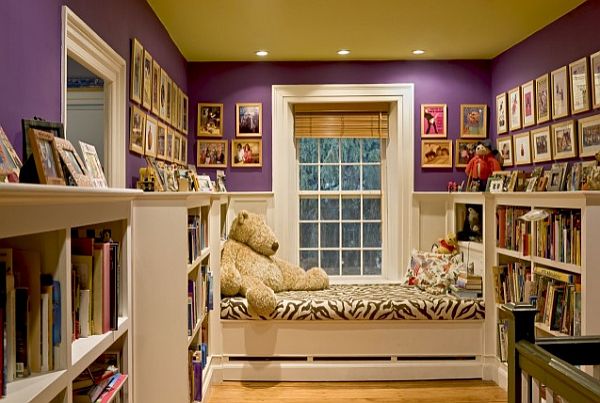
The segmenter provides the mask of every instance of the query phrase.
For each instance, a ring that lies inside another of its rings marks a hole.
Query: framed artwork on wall
[[[509,115],[509,127],[510,131],[517,130],[521,128],[521,105],[520,88],[516,87],[508,91]]]
[[[181,136],[173,130],[173,147],[172,162],[178,164],[180,164],[181,158]]]
[[[130,67],[131,71],[130,84],[130,99],[137,103],[142,103],[143,70],[144,49],[139,41],[136,38],[132,38],[132,45]]]
[[[180,155],[180,164],[186,167],[188,158],[187,159],[188,152],[187,137],[182,135],[181,133],[177,133],[180,139],[181,148]]]
[[[421,140],[421,168],[452,168],[453,163],[452,140]]]
[[[236,137],[262,137],[262,103],[236,103]]]
[[[575,157],[577,156],[576,149],[577,145],[575,137],[575,129],[574,120],[563,122],[553,125],[552,126],[552,137],[553,159],[557,160],[562,159]]]
[[[0,125],[0,175],[5,175],[14,174],[18,177],[22,164],[20,159],[9,140],[2,127]]]
[[[232,140],[231,145],[231,167],[262,167],[262,141],[259,139],[247,139],[243,140]]]
[[[512,143],[512,136],[505,136],[507,137],[497,138],[497,148],[500,154],[503,159],[503,166],[505,167],[512,166],[514,162],[513,160]]]
[[[173,162],[174,148],[174,133],[172,128],[168,127],[167,126],[166,139],[166,143],[165,160],[169,162]]]
[[[170,124],[177,130],[177,107],[178,87],[174,80],[170,79],[170,107],[168,110],[170,109]]]
[[[552,153],[550,135],[550,126],[546,126],[532,131],[531,132],[532,156],[535,163],[549,161],[552,159]]]
[[[531,126],[536,123],[535,114],[536,116],[535,101],[535,96],[534,81],[532,80],[521,86],[522,100],[522,118],[523,128]]]
[[[153,59],[152,67],[151,94],[151,98],[152,104],[151,109],[152,113],[156,116],[160,116],[159,92],[161,75],[161,70],[159,64]]]
[[[549,90],[549,75],[546,73],[536,79],[535,83],[536,89],[536,97],[535,95],[536,103],[536,119],[538,124],[545,122],[550,120],[551,116],[550,117],[551,111],[550,106],[551,102],[551,98]]]
[[[227,158],[228,145],[226,140],[197,140],[197,167],[203,167],[226,168],[228,159]]]
[[[80,158],[71,142],[65,139],[58,138],[54,138],[55,143],[58,153],[72,180],[77,186],[86,187],[92,187],[92,179],[88,176],[87,171],[83,162]]]
[[[143,69],[143,75],[142,106],[151,112],[152,106],[152,78],[153,70],[152,72],[153,64],[153,58],[147,50],[144,50]]]
[[[587,58],[585,57],[569,64],[569,72],[571,111],[574,114],[587,111],[590,109],[589,98],[588,73]]]
[[[579,156],[582,157],[593,156],[600,151],[600,115],[596,115],[578,120],[579,146]]]
[[[210,137],[223,137],[223,104],[219,103],[198,103],[198,119],[197,136]]]
[[[156,157],[157,155],[158,128],[157,120],[148,114],[146,118],[145,131],[145,138],[144,155],[151,157]]]
[[[461,124],[460,129],[460,136],[463,138],[487,138],[487,105],[483,104],[461,104],[460,107]]]
[[[65,185],[64,178],[58,153],[55,143],[55,138],[52,133],[41,130],[30,128],[28,134],[39,180],[39,183],[44,184]]]
[[[165,88],[166,92],[165,107],[165,116],[164,120],[165,120],[167,124],[171,124],[172,114],[172,108],[171,110],[172,102],[171,98],[172,96],[172,80],[167,73],[166,78],[166,84]]]
[[[496,112],[497,134],[502,134],[508,132],[507,111],[507,96],[505,92],[504,92],[496,96]]]
[[[478,142],[477,140],[473,140],[457,139],[456,142],[455,167],[466,167],[468,163],[475,155],[475,150]]]
[[[568,93],[568,82],[566,65],[551,72],[552,98],[552,116],[554,120],[562,117],[568,116],[569,112]]]
[[[600,108],[600,51],[595,53],[590,56],[591,83],[592,104],[592,108]]]
[[[188,96],[184,93],[182,93],[182,130],[184,134],[188,134],[188,130],[189,102]]]
[[[167,149],[166,145],[167,139],[167,126],[163,122],[157,121],[157,154],[156,159],[167,160]]]
[[[159,117],[164,121],[166,121],[167,101],[167,91],[168,77],[165,71],[161,67],[160,74],[159,99]]]
[[[447,104],[421,104],[421,136],[424,138],[447,138]]]
[[[145,134],[146,114],[138,107],[132,104],[131,108],[130,121],[130,137],[129,150],[140,155],[144,155],[145,139]]]
[[[526,132],[513,135],[514,155],[514,165],[524,165],[531,164],[531,155],[530,136],[530,132]]]

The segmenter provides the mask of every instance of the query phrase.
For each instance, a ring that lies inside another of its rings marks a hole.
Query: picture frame
[[[189,99],[187,95],[188,94],[182,93],[182,129],[183,133],[187,135],[189,131],[188,116],[189,118]]]
[[[167,124],[171,124],[172,116],[172,99],[171,101],[172,93],[172,80],[168,74],[166,74],[166,83],[165,90],[166,88],[165,112],[165,116],[164,120],[165,120]]]
[[[520,173],[522,176],[522,172],[518,170],[512,170],[514,171],[510,171],[506,185],[506,191],[508,192],[512,192],[517,191],[517,184]]]
[[[490,193],[500,193],[504,192],[504,178],[502,177],[496,176],[494,177],[490,177],[488,180],[488,189]]]
[[[538,124],[546,122],[551,119],[551,96],[549,84],[549,74],[547,73],[542,75],[535,80],[536,93],[535,97],[536,101],[536,120]]]
[[[550,132],[551,130],[550,126],[546,126],[531,131],[532,157],[533,162],[536,163],[548,161],[552,160],[552,145]]]
[[[262,137],[262,103],[236,103],[236,137]],[[262,158],[261,163],[262,165]]]
[[[559,163],[554,163],[550,170],[550,178],[548,186],[548,191],[559,191],[566,190],[567,181],[568,163],[566,162],[561,162]],[[555,183],[555,175],[554,177],[555,172],[559,172],[558,179],[558,184]]]
[[[569,115],[569,104],[568,100],[569,96],[567,72],[566,65],[551,72],[552,100],[552,119],[558,119]]]
[[[60,159],[55,143],[55,138],[52,133],[37,129],[30,128],[28,134],[37,173],[40,184],[65,185],[64,177],[61,166]]]
[[[23,138],[23,161],[26,162],[29,157],[32,153],[31,145],[30,145],[28,133],[29,133],[29,129],[35,129],[44,131],[52,133],[56,137],[65,138],[64,127],[63,122],[53,122],[34,117],[34,119],[21,119]]]
[[[582,157],[594,156],[598,152],[600,152],[600,115],[595,115],[578,120],[579,146],[579,156]]]
[[[262,139],[253,139],[235,140],[235,139],[231,141],[231,167],[241,168],[252,167],[262,167],[263,162],[262,157]]]
[[[574,121],[571,120],[552,125],[552,139],[553,159],[556,160],[577,157],[577,143],[575,137],[575,128]]]
[[[587,111],[590,109],[589,89],[588,80],[588,70],[587,57],[584,57],[569,64],[569,82],[571,106],[571,113],[575,114]]]
[[[199,191],[202,192],[212,192],[213,190],[212,182],[209,176],[207,175],[198,175],[197,178],[199,186]]]
[[[176,164],[180,164],[181,162],[181,138],[177,132],[173,131],[173,147],[172,162]]]
[[[590,55],[591,86],[592,102],[592,109],[600,108],[600,51],[599,51]]]
[[[502,134],[508,132],[507,109],[507,96],[506,91],[502,93],[497,95],[496,98],[496,130],[497,134]]]
[[[514,166],[526,165],[531,164],[531,151],[530,132],[523,132],[525,133],[513,134]]]
[[[181,88],[177,87],[177,98],[176,106],[177,116],[176,123],[177,121],[177,126],[176,128],[180,131],[182,131],[182,92]]]
[[[452,168],[453,161],[452,140],[443,140],[421,140],[421,168]]]
[[[583,190],[589,190],[588,178],[592,171],[596,166],[597,168],[597,161],[595,160],[592,160],[588,161],[583,161],[580,163],[581,167],[581,184],[580,189]]]
[[[524,128],[535,125],[536,121],[536,110],[535,106],[536,102],[535,93],[534,81],[532,80],[527,82],[521,86],[522,102],[522,127]]]
[[[177,124],[177,102],[176,102],[178,94],[178,87],[176,83],[173,79],[170,79],[170,118],[169,122],[176,130],[178,129]]]
[[[548,181],[550,176],[550,171],[546,171],[545,173],[544,171],[544,175],[539,177],[538,180],[536,187],[536,191],[538,192],[542,192],[546,191],[548,185]]]
[[[163,122],[157,121],[157,143],[156,158],[165,161],[167,160],[167,126]]]
[[[19,157],[11,143],[8,138],[2,127],[0,125],[0,176],[7,176],[12,174],[16,175],[14,179],[18,178],[22,165],[23,165]]]
[[[447,138],[447,104],[421,104],[421,113],[420,117],[421,123],[421,136],[424,138]]]
[[[91,178],[93,187],[100,188],[106,188],[107,184],[105,176],[99,159],[95,148],[93,145],[80,141],[79,142],[82,153],[82,158],[84,162],[87,169],[88,174]]]
[[[144,143],[144,155],[146,156],[155,158],[157,155],[158,129],[158,123],[156,119],[149,115],[146,116]]]
[[[521,100],[520,87],[516,87],[508,91],[509,120],[509,130],[513,131],[517,130],[521,128]]]
[[[456,139],[455,150],[455,167],[466,167],[468,163],[475,155],[475,150],[478,143],[478,140],[462,139]]]
[[[547,191],[560,191],[561,189],[562,177],[562,171],[560,168],[554,167],[550,169],[550,176],[547,187]]]
[[[525,192],[535,192],[538,179],[539,178],[534,176],[526,179],[526,185]]]
[[[223,137],[223,103],[198,103],[197,136],[208,137]]]
[[[143,65],[143,69],[142,102],[142,106],[151,112],[152,106],[152,77],[153,59],[149,52],[144,48]]]
[[[182,133],[177,133],[180,139],[181,146],[179,163],[184,166],[188,165],[187,164],[188,158],[188,148],[187,137],[181,134]]]
[[[144,155],[145,149],[145,136],[146,114],[144,111],[135,105],[131,105],[130,112],[130,129],[129,133],[130,137],[129,148],[130,151],[140,155]]]
[[[156,60],[153,60],[152,67],[152,91],[151,95],[152,99],[152,105],[151,110],[154,115],[160,117],[160,93],[161,69],[159,65]]]
[[[141,104],[142,102],[143,70],[144,48],[136,38],[132,38],[130,69],[130,97],[131,101]]]
[[[170,162],[174,162],[174,141],[175,135],[172,128],[171,128],[167,126],[166,143],[165,161]]]
[[[166,117],[167,105],[167,93],[168,77],[166,72],[161,67],[160,75],[159,98],[159,116],[163,121],[167,121]]]
[[[497,149],[503,159],[503,166],[508,167],[514,164],[512,136],[507,136],[505,137],[497,138]]]
[[[197,142],[197,160],[196,167],[217,168],[226,168],[228,160],[228,144],[227,140],[203,140],[199,139]]]
[[[460,131],[460,138],[487,138],[487,105],[483,104],[460,104],[460,111],[461,120]]]
[[[67,172],[76,186],[83,187],[92,187],[92,181],[88,174],[84,163],[79,156],[71,142],[65,139],[58,138],[54,138],[55,145],[58,153]],[[65,182],[67,182],[67,178],[65,176]]]
[[[216,180],[215,180],[217,191],[222,192],[226,192],[227,190],[225,184],[225,171],[223,170],[218,170],[220,169],[216,170]]]

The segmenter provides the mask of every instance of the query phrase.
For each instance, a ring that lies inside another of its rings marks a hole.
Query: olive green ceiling
[[[256,60],[255,51],[266,48],[270,53],[264,60],[288,61],[293,60],[396,60],[419,59],[491,59],[584,2],[584,0],[303,0],[147,0],[184,56],[189,61],[241,61]],[[335,53],[342,48],[350,49],[352,54],[342,57]],[[423,49],[428,52],[420,57],[410,53],[415,49]]]

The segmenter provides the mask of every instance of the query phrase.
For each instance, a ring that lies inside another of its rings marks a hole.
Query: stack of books
[[[121,402],[121,397],[118,393],[127,379],[127,374],[120,373],[120,354],[116,352],[105,352],[73,381],[73,403],[102,403],[112,401],[117,402]]]
[[[483,283],[481,275],[469,274],[466,272],[460,272],[457,279],[456,284],[450,286],[450,293],[460,298],[478,298],[482,296]]]

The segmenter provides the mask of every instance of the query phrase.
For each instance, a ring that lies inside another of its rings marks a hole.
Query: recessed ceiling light
[[[268,55],[269,54],[268,51],[262,50],[260,50],[255,53],[258,56],[263,57]]]
[[[350,50],[344,49],[342,49],[336,52],[338,53],[336,54],[341,55],[346,55],[350,54]]]
[[[411,52],[415,55],[421,55],[425,53],[425,51],[424,50],[416,49],[418,50],[414,50]]]

